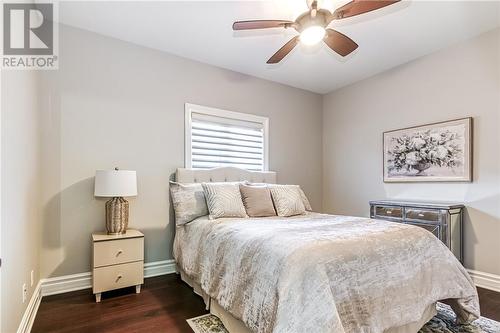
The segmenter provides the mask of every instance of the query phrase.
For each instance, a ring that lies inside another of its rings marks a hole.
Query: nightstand
[[[96,298],[96,302],[100,302],[102,292],[132,286],[136,286],[136,293],[140,293],[141,286],[144,282],[144,236],[140,231],[128,229],[125,234],[117,235],[108,235],[106,232],[92,233],[93,249],[93,292]]]

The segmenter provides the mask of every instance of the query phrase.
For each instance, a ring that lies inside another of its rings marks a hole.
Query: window
[[[185,104],[185,127],[185,162],[186,168],[206,169],[215,167],[230,166],[255,171],[268,170],[268,118],[242,113],[228,111],[190,104]]]

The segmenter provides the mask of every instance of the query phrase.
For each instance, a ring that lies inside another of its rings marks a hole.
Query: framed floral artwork
[[[472,117],[460,119],[395,130],[383,132],[384,162],[384,182],[472,182]]]

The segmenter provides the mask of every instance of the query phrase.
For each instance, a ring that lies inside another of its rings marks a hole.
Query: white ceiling
[[[236,1],[96,2],[62,2],[59,8],[59,19],[62,23],[217,66],[319,93],[326,93],[458,42],[473,37],[500,25],[500,2],[456,1],[420,1],[402,2],[368,14],[333,22],[330,26],[349,36],[359,44],[359,49],[343,60],[324,45],[308,48],[300,45],[278,65],[266,65],[267,59],[295,34],[294,30],[276,29],[253,31],[233,32],[231,27],[234,20],[263,19],[293,19],[307,8],[304,0],[269,0],[265,1]],[[344,0],[323,0],[323,6],[331,8],[349,2]]]

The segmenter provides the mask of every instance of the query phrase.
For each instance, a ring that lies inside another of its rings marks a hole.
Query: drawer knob
[[[122,275],[118,275],[115,282],[118,282],[122,277]]]
[[[116,257],[117,257],[124,252],[122,250],[118,250],[118,253],[117,251]]]
[[[388,214],[392,214],[392,211],[391,210],[387,210],[386,213]]]
[[[420,217],[424,217],[424,214],[420,213],[417,215]]]

